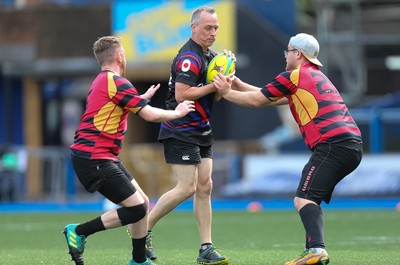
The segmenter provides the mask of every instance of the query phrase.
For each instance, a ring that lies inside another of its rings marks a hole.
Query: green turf
[[[294,211],[265,211],[260,213],[234,212],[215,212],[213,222],[213,241],[222,252],[230,258],[230,264],[257,265],[278,265],[297,256],[302,251],[304,232],[298,216]],[[331,258],[331,264],[346,265],[363,264],[375,264],[396,265],[400,264],[400,212],[377,210],[350,210],[346,211],[329,210],[325,211],[325,236],[328,252]],[[96,213],[83,214],[79,213],[10,214],[0,213],[0,265],[71,265],[64,237],[61,233],[63,226],[68,223],[82,222],[97,216]],[[193,215],[187,212],[174,212],[161,220],[154,231],[154,242],[159,259],[157,265],[182,265],[195,264],[199,244],[196,224]],[[88,239],[85,254],[85,265],[126,265],[130,257],[130,241],[123,227],[91,235]]]

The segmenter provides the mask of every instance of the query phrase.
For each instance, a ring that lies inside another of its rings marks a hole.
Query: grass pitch
[[[266,211],[255,213],[214,211],[213,224],[213,242],[230,260],[230,264],[245,265],[278,265],[294,258],[302,251],[304,244],[304,231],[298,215],[293,211]],[[400,264],[400,212],[393,210],[325,210],[325,237],[327,250],[330,255],[331,264],[346,265],[363,264],[375,264],[396,265]],[[72,265],[67,250],[66,241],[61,231],[66,224],[83,222],[96,217],[100,213],[41,213],[17,214],[0,213],[0,265]],[[195,264],[199,243],[197,228],[193,214],[188,212],[174,212],[160,221],[154,231],[155,236],[154,241],[155,249],[158,256],[158,265],[184,265]],[[92,235],[88,239],[84,256],[86,265],[126,265],[130,259],[131,247],[125,228],[117,228]]]

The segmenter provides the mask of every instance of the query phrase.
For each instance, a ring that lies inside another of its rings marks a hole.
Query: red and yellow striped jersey
[[[127,119],[129,112],[137,113],[150,102],[140,97],[135,87],[126,79],[110,71],[101,71],[92,84],[89,90],[86,101],[86,108],[75,134],[74,142],[70,147],[74,155],[84,158],[91,159],[108,159],[118,161],[118,155],[121,149],[127,127]]]
[[[262,93],[271,100],[274,101],[283,97],[287,97],[292,114],[299,127],[305,143],[309,149],[313,149],[317,143],[333,143],[345,140],[354,140],[361,141],[361,132],[351,115],[341,96],[334,85],[331,82],[319,69],[319,68],[308,61],[294,70],[282,72],[270,83],[261,89]]]

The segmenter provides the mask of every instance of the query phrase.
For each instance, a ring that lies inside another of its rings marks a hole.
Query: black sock
[[[321,207],[313,203],[309,203],[302,208],[299,212],[302,222],[306,232],[306,249],[319,247],[320,248],[325,248],[324,241],[324,223],[322,211]]]
[[[85,223],[78,225],[75,230],[78,235],[82,235],[86,237],[99,231],[101,231],[105,230],[105,228],[100,216],[98,217]]]
[[[132,247],[133,245],[132,253],[132,257],[134,261],[138,263],[142,263],[146,261],[145,250],[146,237],[144,237],[142,238],[136,239],[132,238]]]

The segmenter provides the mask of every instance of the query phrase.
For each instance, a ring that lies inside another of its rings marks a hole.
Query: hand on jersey
[[[179,103],[175,109],[176,112],[178,113],[179,117],[183,117],[187,115],[190,112],[195,111],[195,108],[194,101],[186,100],[180,103]]]
[[[145,93],[141,95],[141,97],[147,99],[151,99],[159,88],[160,88],[160,84],[155,85],[157,86],[153,85],[149,88],[148,89]]]

